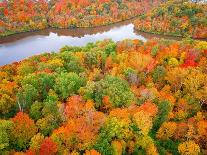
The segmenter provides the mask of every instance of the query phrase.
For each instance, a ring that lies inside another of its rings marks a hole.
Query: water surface
[[[150,34],[138,32],[134,31],[134,26],[132,23],[133,20],[126,21],[110,25],[93,28],[88,28],[66,29],[52,29],[52,28],[44,30],[33,32],[22,33],[2,38],[0,38],[0,66],[21,60],[29,57],[35,55],[47,52],[56,52],[62,47],[66,45],[73,46],[83,46],[90,42],[95,42],[99,40],[110,39],[114,41],[119,41],[127,38],[132,39],[139,39],[145,41],[150,38],[155,36]]]

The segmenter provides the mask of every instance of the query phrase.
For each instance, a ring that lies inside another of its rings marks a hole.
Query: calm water
[[[65,29],[48,29],[40,31],[34,32],[23,33],[3,38],[0,38],[0,66],[14,62],[19,61],[28,57],[46,52],[56,52],[62,47],[66,45],[75,46],[83,46],[90,42],[95,42],[99,40],[109,39],[110,37],[114,41],[119,41],[127,38],[134,39],[139,39],[145,41],[153,36],[153,35],[137,32],[135,32],[134,27],[131,19],[127,21],[118,23],[112,25],[99,27],[95,28],[87,28],[69,29],[71,30]]]

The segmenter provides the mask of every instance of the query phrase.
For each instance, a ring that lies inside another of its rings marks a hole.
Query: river
[[[127,38],[132,39],[139,39],[145,42],[147,40],[154,37],[162,37],[155,35],[141,32],[137,32],[134,30],[133,19],[117,23],[111,25],[92,28],[87,28],[65,29],[55,29],[51,28],[39,31],[22,33],[0,38],[0,66],[18,61],[29,57],[35,55],[47,52],[56,52],[62,47],[66,45],[73,46],[83,46],[90,42],[95,42],[99,40],[110,39],[114,41],[119,41]],[[175,37],[169,37],[174,38]]]

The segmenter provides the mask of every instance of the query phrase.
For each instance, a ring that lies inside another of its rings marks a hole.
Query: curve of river
[[[90,42],[95,42],[99,40],[110,39],[114,41],[119,41],[127,38],[132,39],[139,39],[145,41],[148,39],[155,37],[164,37],[160,36],[141,32],[137,32],[134,30],[133,19],[129,20],[114,24],[111,25],[92,28],[88,28],[66,29],[53,29],[51,28],[39,31],[22,33],[2,38],[0,38],[0,66],[18,61],[29,57],[35,55],[47,52],[56,52],[62,47],[66,45],[73,46],[83,46]],[[173,38],[174,39],[180,39],[173,37],[166,37],[169,39]]]

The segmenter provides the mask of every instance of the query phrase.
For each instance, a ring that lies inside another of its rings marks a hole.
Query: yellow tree
[[[176,130],[177,126],[178,125],[174,122],[164,122],[159,129],[156,135],[157,138],[163,140],[167,140],[172,137]]]
[[[140,111],[134,114],[134,119],[137,126],[140,130],[143,135],[147,135],[150,130],[152,127],[152,117],[149,115],[151,114],[149,114],[142,110],[143,111]]]
[[[197,144],[193,141],[185,141],[187,142],[184,142],[180,144],[179,143],[178,150],[181,155],[198,155],[200,152],[200,148],[198,144]]]

